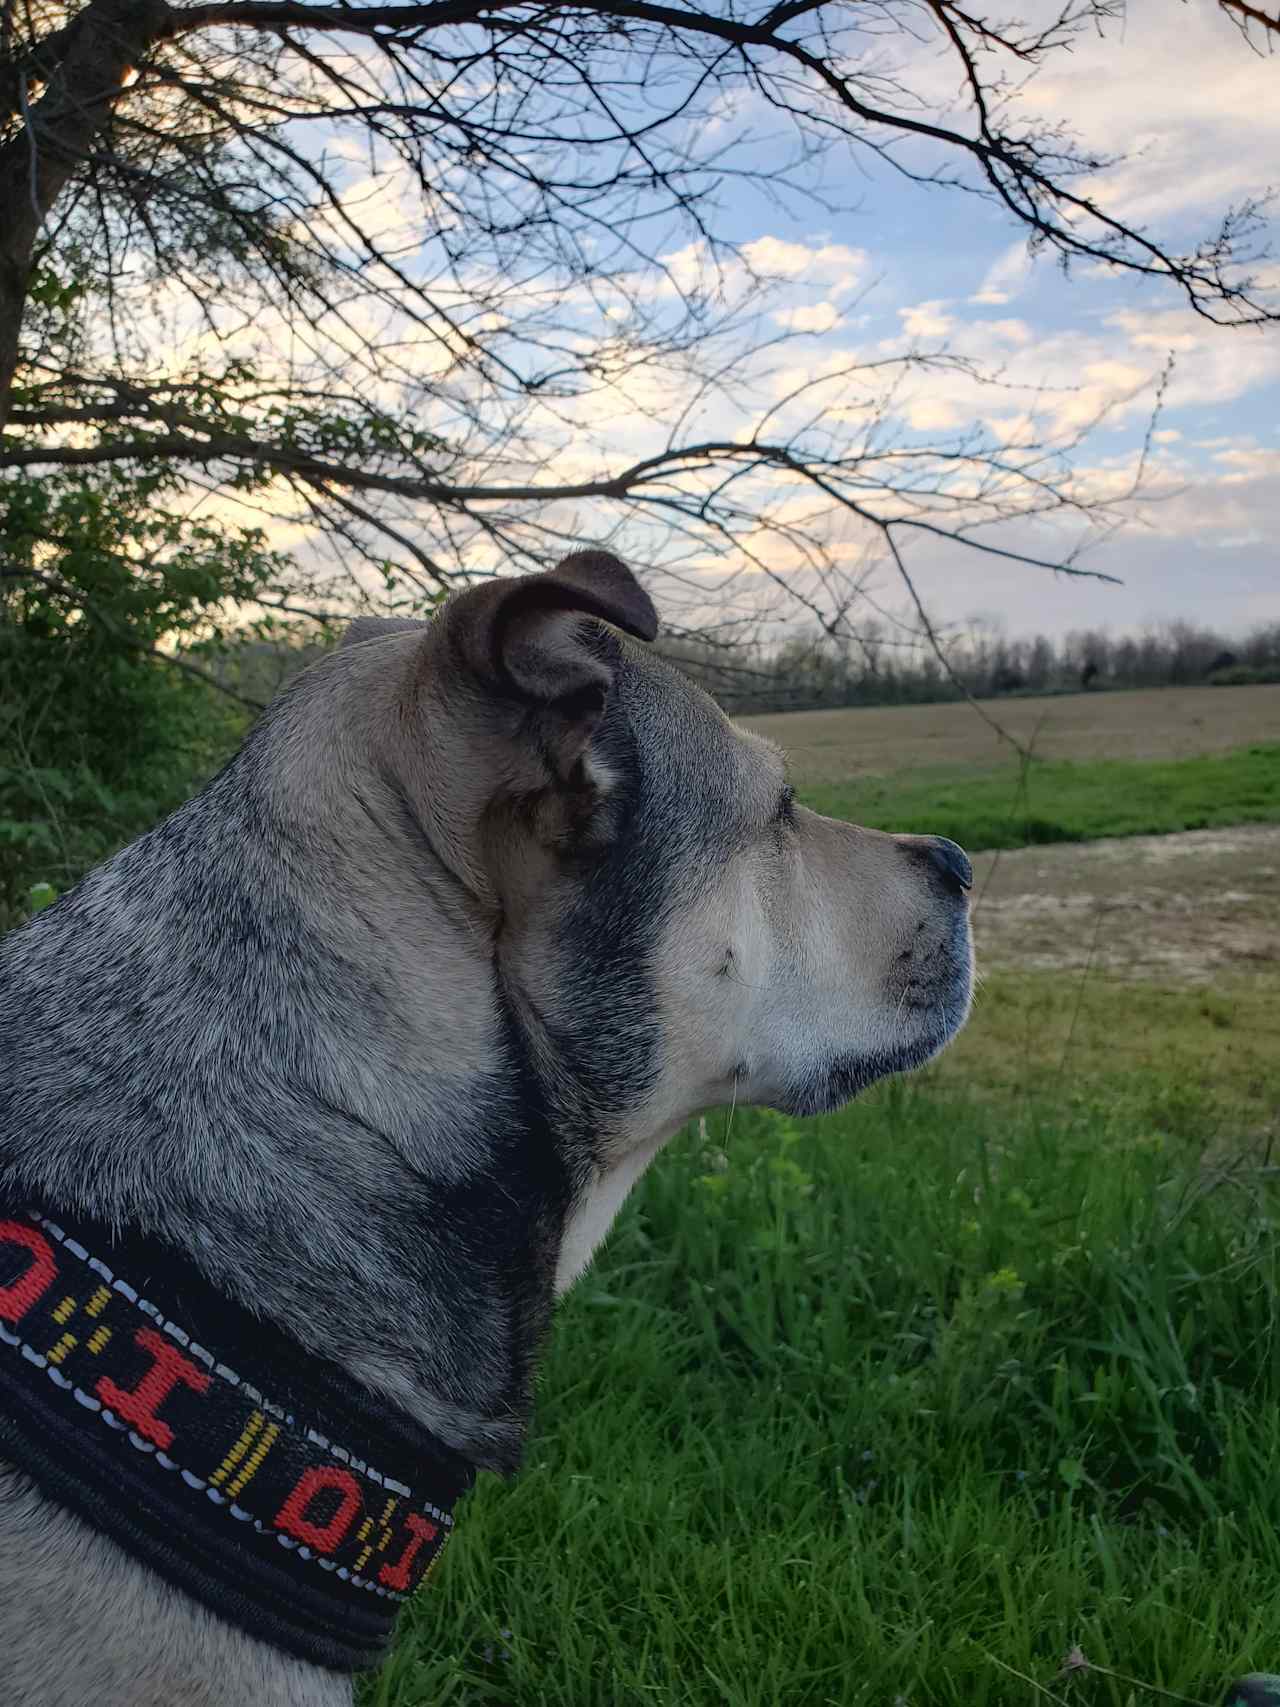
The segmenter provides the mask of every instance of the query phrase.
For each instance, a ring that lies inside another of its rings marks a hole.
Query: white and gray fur
[[[968,1012],[971,955],[964,897],[924,840],[855,830],[788,807],[780,754],[732,727],[698,689],[595,618],[651,633],[648,602],[616,560],[588,552],[551,575],[460,594],[431,625],[355,625],[347,646],[308,670],[264,715],[238,755],[198,796],[0,944],[0,1179],[58,1205],[151,1228],[185,1249],[221,1290],[262,1310],[488,1469],[513,1470],[527,1424],[534,1362],[557,1293],[579,1273],[647,1160],[695,1109],[739,1097],[808,1112],[836,1105],[883,1073],[917,1064],[947,1041]],[[0,1696],[19,1707],[337,1707],[351,1700],[349,1680],[288,1658],[220,1623],[0,1467]]]

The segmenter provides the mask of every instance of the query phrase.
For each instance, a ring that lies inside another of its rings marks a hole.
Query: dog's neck
[[[252,740],[231,768],[171,819],[92,873],[67,900],[6,941],[0,966],[0,1052],[11,1065],[0,1086],[0,1166],[53,1204],[157,1232],[187,1251],[216,1285],[266,1313],[483,1466],[510,1468],[520,1453],[536,1346],[548,1318],[564,1221],[585,1164],[558,1138],[545,1087],[464,899],[420,848],[409,893],[396,837],[413,836],[390,786],[345,794],[343,811],[303,816],[277,809],[267,785],[270,739]]]

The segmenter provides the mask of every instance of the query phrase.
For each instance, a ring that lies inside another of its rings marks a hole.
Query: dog
[[[968,859],[952,842],[851,827],[798,805],[776,746],[731,724],[707,695],[640,645],[658,633],[654,604],[618,558],[585,550],[545,574],[496,578],[453,595],[428,623],[364,619],[269,706],[234,759],[200,793],[0,944],[0,1695],[19,1707],[350,1707],[354,1670],[378,1662],[397,1611],[448,1538],[453,1503],[478,1470],[514,1471],[528,1424],[533,1366],[556,1299],[586,1267],[631,1188],[666,1140],[700,1109],[749,1102],[811,1116],[935,1055],[965,1022],[972,984]]]

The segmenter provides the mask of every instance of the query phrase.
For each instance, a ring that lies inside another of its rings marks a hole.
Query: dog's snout
[[[970,860],[962,848],[952,840],[939,836],[925,838],[924,850],[929,860],[947,881],[963,892],[970,890],[973,882],[973,870]]]

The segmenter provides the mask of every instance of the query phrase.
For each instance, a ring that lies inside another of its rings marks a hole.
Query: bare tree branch
[[[311,0],[39,0],[5,13],[0,70],[0,484],[97,497],[150,483],[151,574],[183,585],[217,628],[248,607],[313,614],[372,599],[426,607],[461,576],[544,562],[585,534],[651,558],[677,630],[715,619],[742,634],[769,600],[832,639],[854,635],[877,568],[898,565],[911,538],[1080,578],[1113,579],[1079,565],[1079,544],[1112,523],[1135,488],[1101,499],[1073,470],[1085,432],[1037,425],[1010,444],[976,428],[927,443],[905,429],[904,388],[937,374],[979,385],[1012,384],[946,354],[851,357],[839,373],[784,372],[792,334],[759,332],[770,282],[722,232],[716,201],[727,183],[821,204],[824,166],[863,163],[994,203],[1034,247],[1171,286],[1200,316],[1235,326],[1272,321],[1280,310],[1250,279],[1260,205],[1226,209],[1218,229],[1186,250],[1120,215],[1104,192],[1109,161],[1007,99],[1006,72],[1032,77],[1088,29],[1114,19],[1120,0],[1062,0],[1037,24],[989,18],[954,0],[790,0],[682,5],[659,0],[430,0],[429,4],[333,5]],[[229,514],[248,523],[234,596],[210,585],[208,531]],[[1041,555],[1000,541],[996,528],[1048,517],[1075,530]],[[17,556],[44,570],[66,548],[43,527],[37,502]],[[961,93],[953,113],[916,76],[937,51],[956,69]],[[257,533],[291,528],[296,568],[272,581]],[[710,120],[729,99],[748,99],[759,149]],[[1228,13],[1271,32],[1271,16],[1243,0],[1219,0]],[[883,43],[920,44],[891,64]]]

